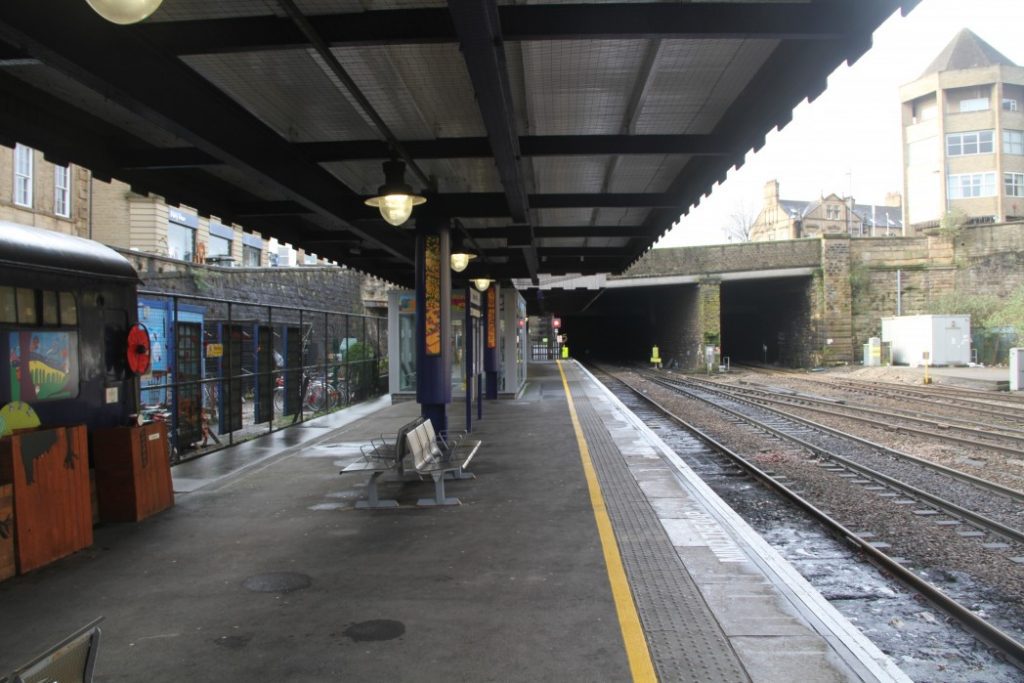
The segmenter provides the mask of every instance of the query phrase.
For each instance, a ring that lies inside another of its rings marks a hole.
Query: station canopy
[[[537,280],[538,275],[619,273],[633,263],[776,126],[786,125],[796,104],[823,92],[828,75],[843,62],[855,60],[871,46],[871,33],[898,8],[908,12],[918,0],[811,0],[804,2],[503,2],[472,0],[167,0],[144,22],[126,27],[106,22],[82,0],[8,0],[0,5],[0,143],[34,146],[55,162],[89,167],[97,178],[123,180],[139,193],[150,193],[406,287],[413,282],[416,216],[452,221],[453,233],[478,254],[465,275]],[[394,228],[363,202],[384,183],[383,162],[393,158],[406,163],[405,181],[428,199],[405,225]]]

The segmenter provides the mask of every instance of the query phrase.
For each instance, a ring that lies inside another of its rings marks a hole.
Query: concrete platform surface
[[[461,498],[460,506],[432,509],[415,508],[416,499],[432,494],[431,482],[383,483],[380,494],[402,504],[394,510],[355,510],[367,476],[337,473],[360,455],[357,446],[419,414],[417,403],[365,405],[174,468],[177,506],[142,523],[100,525],[92,548],[0,585],[0,676],[99,615],[105,617],[96,681],[375,681],[617,681],[635,679],[636,669],[624,641],[621,606],[597,524],[586,470],[557,365],[535,364],[522,400],[489,402],[473,434],[485,444],[471,466],[477,479],[447,483],[448,495]],[[748,529],[736,531],[728,509],[685,473],[685,467],[580,368],[564,364],[599,486],[604,494],[648,646],[660,680],[903,680],[897,670],[836,614]],[[690,627],[671,627],[665,604],[684,608]],[[721,661],[739,662],[710,679],[699,668]]]

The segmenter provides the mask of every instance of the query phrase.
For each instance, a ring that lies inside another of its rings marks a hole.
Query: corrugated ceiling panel
[[[588,225],[591,221],[592,209],[586,208],[581,209],[554,209],[530,210],[537,220],[533,220],[533,225],[544,226],[575,226]]]
[[[719,121],[722,114],[733,101],[778,43],[772,40],[662,40],[651,86],[636,123],[636,132],[640,134],[700,134],[710,132]]]
[[[319,67],[307,49],[282,51],[189,56],[182,58],[186,63],[289,141],[302,142],[333,140],[369,139],[378,137],[375,132]]]
[[[666,191],[671,183],[690,158],[690,155],[625,155],[618,157],[609,191],[615,193],[658,193]]]
[[[534,181],[537,193],[596,193],[601,191],[609,161],[608,156],[573,156],[569,157],[536,157],[531,160],[534,172]]]
[[[619,209],[615,208],[602,208],[597,211],[596,225],[642,225],[646,219],[650,210],[645,208]]]
[[[248,16],[260,16],[273,15],[280,12],[278,4],[272,0],[169,0],[162,3],[158,10],[145,21],[152,22],[218,19],[234,18]]]
[[[452,160],[417,160],[417,163],[427,176],[436,178],[439,192],[443,193],[482,192],[498,192],[502,191],[499,177],[491,159],[454,159]],[[348,187],[359,194],[373,194],[383,182],[382,163],[377,160],[360,160],[354,161],[325,163],[321,165],[338,178]],[[405,179],[416,190],[423,190],[422,183],[407,169]]]
[[[600,40],[596,41],[526,41],[521,45],[531,133],[537,135],[594,134],[617,134],[621,132],[629,98],[647,44],[647,40]]]
[[[430,44],[333,48],[332,52],[391,130],[401,139],[420,139],[434,137],[482,136],[486,134],[469,76],[456,43],[444,44]]]
[[[379,10],[404,9],[411,9],[429,7],[445,7],[445,0],[296,0],[296,4],[304,14],[310,15],[325,14],[348,13]]]

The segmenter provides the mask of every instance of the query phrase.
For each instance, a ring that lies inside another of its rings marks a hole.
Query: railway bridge
[[[704,365],[706,346],[718,347],[721,355],[736,360],[754,360],[797,367],[824,362],[852,362],[860,360],[861,345],[880,332],[881,317],[935,312],[944,297],[963,291],[1003,298],[1023,284],[1024,232],[1020,222],[972,226],[956,234],[935,233],[908,237],[851,238],[841,234],[796,240],[741,243],[651,250],[620,275],[550,278],[540,293],[544,310],[559,313],[573,354],[603,359],[647,359],[652,345],[658,345],[664,362],[686,369]]]

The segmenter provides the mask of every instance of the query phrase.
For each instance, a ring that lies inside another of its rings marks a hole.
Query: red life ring
[[[129,367],[134,374],[139,375],[145,374],[150,369],[151,355],[151,348],[150,337],[147,329],[142,323],[137,323],[130,328],[127,339],[127,358]]]

